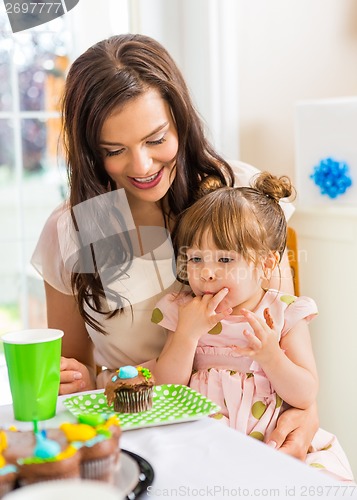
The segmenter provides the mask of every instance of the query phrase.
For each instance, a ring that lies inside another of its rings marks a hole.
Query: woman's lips
[[[136,187],[140,189],[149,189],[155,187],[160,182],[163,175],[164,169],[163,167],[160,171],[150,176],[144,177],[142,178],[128,177],[131,183]]]

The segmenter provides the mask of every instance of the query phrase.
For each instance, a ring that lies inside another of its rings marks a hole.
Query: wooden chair
[[[293,278],[294,290],[295,295],[298,296],[300,295],[299,266],[298,259],[298,251],[297,236],[296,232],[293,228],[289,226],[287,230],[287,250],[289,262],[291,269]]]

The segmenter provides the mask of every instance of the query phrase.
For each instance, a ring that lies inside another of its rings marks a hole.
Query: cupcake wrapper
[[[80,466],[81,472],[81,477],[84,479],[101,480],[108,481],[112,481],[115,467],[116,463],[116,459],[117,455],[111,455],[111,456],[96,460],[92,460],[82,461]]]
[[[68,474],[64,474],[51,477],[47,476],[40,476],[40,475],[29,478],[19,478],[19,484],[21,487],[36,483],[43,482],[49,482],[57,480],[70,479],[78,479],[82,476],[76,473],[66,473]]]
[[[0,483],[0,499],[15,488],[15,485],[16,481],[14,480],[10,480],[8,481],[4,481]]]
[[[119,391],[116,393],[116,397],[114,401],[114,409],[116,412],[129,413],[135,413],[148,410],[152,408],[152,396],[153,392],[152,387],[148,389],[135,392],[124,390]]]

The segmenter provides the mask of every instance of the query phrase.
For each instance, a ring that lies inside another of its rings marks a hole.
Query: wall
[[[239,155],[238,71],[238,46],[236,21],[238,16],[236,0],[161,0],[133,0],[131,4],[133,16],[132,31],[152,36],[164,45],[173,57],[180,68],[190,89],[194,103],[206,125],[207,135],[218,151],[227,158],[237,159]]]
[[[240,145],[241,159],[262,169],[267,169],[277,173],[286,173],[293,176],[294,162],[294,103],[299,99],[321,98],[357,95],[357,2],[353,0],[268,0],[237,0],[238,4],[237,26],[239,45],[239,92],[240,114]]]

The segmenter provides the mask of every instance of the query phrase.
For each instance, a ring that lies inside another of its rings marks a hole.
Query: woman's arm
[[[318,387],[318,378],[307,322],[303,320],[299,321],[283,338],[279,346],[278,334],[260,318],[250,311],[243,309],[242,314],[255,332],[243,331],[248,342],[248,346],[244,348],[235,348],[240,354],[248,356],[259,363],[278,395],[288,404],[297,408],[306,409],[315,401]]]
[[[80,391],[95,389],[95,368],[93,356],[93,347],[92,342],[85,327],[84,321],[79,312],[76,301],[73,295],[67,295],[60,292],[45,282],[47,314],[48,327],[62,330],[64,334],[62,341],[61,378],[59,394],[67,394]]]

